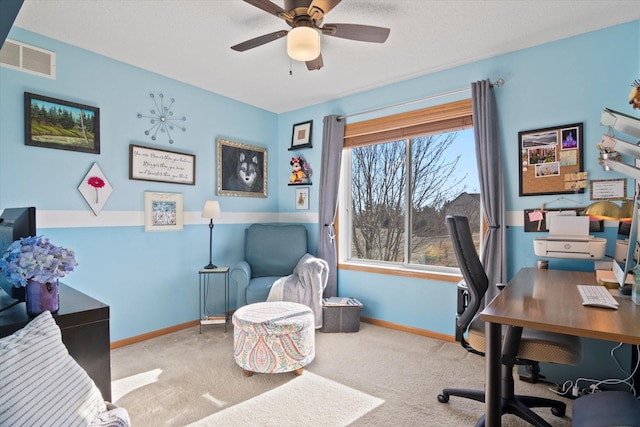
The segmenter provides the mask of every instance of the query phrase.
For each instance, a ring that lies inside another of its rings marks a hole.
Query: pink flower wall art
[[[109,198],[112,192],[112,188],[107,179],[96,162],[94,163],[78,187],[78,189],[93,212],[97,216]]]
[[[99,191],[97,191],[105,186],[105,182],[102,178],[95,176],[93,176],[88,178],[87,182],[91,187],[95,188],[96,195],[95,202],[97,205],[99,202]]]

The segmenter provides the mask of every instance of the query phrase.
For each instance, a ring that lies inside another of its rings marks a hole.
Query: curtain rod
[[[351,114],[344,115],[337,118],[340,120],[360,115],[376,112],[382,110],[398,107],[404,106],[437,98],[444,97],[460,93],[466,92],[471,90],[470,86],[469,88],[458,89],[453,91],[443,93],[422,98],[391,105],[376,108]],[[500,87],[504,85],[505,81],[503,78],[498,78],[495,82],[491,82],[491,85]]]

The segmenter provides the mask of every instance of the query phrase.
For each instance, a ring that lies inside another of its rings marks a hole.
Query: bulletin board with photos
[[[518,132],[520,164],[519,183],[519,196],[579,193],[584,193],[584,188],[571,187],[566,176],[583,171],[583,158],[582,154],[583,142],[583,123],[578,123],[546,128]]]

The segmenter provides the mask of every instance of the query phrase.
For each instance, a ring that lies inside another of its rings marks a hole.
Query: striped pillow
[[[106,406],[98,389],[91,379],[69,354],[61,339],[61,331],[47,310],[34,319],[22,329],[7,337],[0,339],[0,425],[15,426],[27,425],[70,426],[86,426],[100,413],[106,410]]]

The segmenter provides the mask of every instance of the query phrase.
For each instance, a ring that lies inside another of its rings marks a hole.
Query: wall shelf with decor
[[[600,154],[600,163],[606,171],[613,170],[633,178],[637,180],[640,179],[640,168],[638,164],[640,161],[640,147],[635,143],[613,137],[608,134],[604,134],[598,146]],[[601,125],[609,127],[610,130],[617,131],[636,138],[640,138],[640,119],[606,108],[602,111],[601,120]],[[619,154],[620,153],[634,157],[634,164],[627,164],[620,159]]]

